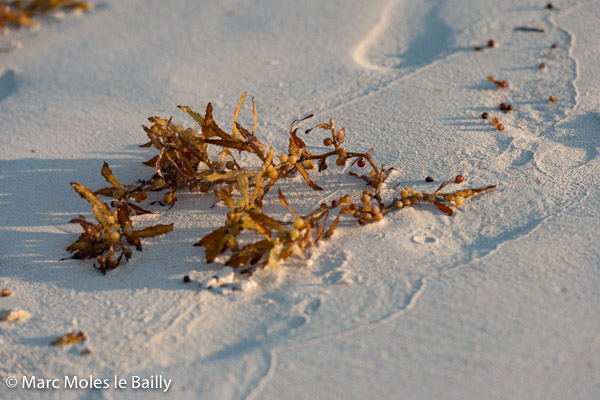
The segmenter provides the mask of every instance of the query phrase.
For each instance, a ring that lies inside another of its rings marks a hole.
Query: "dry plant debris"
[[[83,259],[97,257],[98,267],[101,272],[105,273],[109,270],[116,268],[120,263],[123,256],[128,259],[132,256],[131,245],[141,252],[142,247],[140,239],[162,235],[169,232],[173,229],[173,225],[157,225],[139,230],[134,230],[130,216],[134,213],[147,211],[128,203],[127,189],[123,189],[123,194],[116,190],[110,193],[118,199],[113,202],[114,210],[112,210],[89,189],[83,185],[71,182],[72,186],[78,194],[92,205],[94,217],[98,223],[88,221],[82,216],[71,220],[70,223],[79,223],[84,231],[75,243],[70,245],[66,250],[76,253],[70,258]],[[120,185],[105,162],[102,171],[104,176],[112,185]]]
[[[114,176],[108,164],[103,165],[101,172],[110,186],[93,192],[81,184],[72,183],[75,190],[92,204],[97,223],[89,222],[81,216],[71,222],[80,224],[85,231],[77,242],[67,248],[78,259],[97,257],[101,272],[116,268],[123,257],[131,257],[130,245],[140,248],[140,238],[160,235],[171,231],[173,225],[159,225],[141,230],[133,230],[130,216],[150,212],[131,202],[145,202],[149,192],[164,192],[163,201],[171,207],[177,202],[177,192],[183,189],[193,192],[211,192],[230,210],[222,226],[200,239],[194,246],[204,247],[206,263],[213,263],[219,256],[229,253],[224,269],[200,285],[205,288],[218,287],[241,291],[255,283],[241,284],[237,276],[250,276],[257,268],[276,267],[293,255],[303,258],[307,248],[332,236],[342,216],[354,217],[360,225],[381,221],[388,212],[420,203],[431,204],[448,215],[454,214],[451,205],[461,206],[465,199],[486,192],[495,185],[446,193],[441,190],[451,183],[462,183],[462,174],[442,184],[432,193],[419,192],[407,187],[401,190],[397,198],[388,201],[382,197],[381,189],[393,168],[388,168],[375,162],[372,148],[366,151],[353,151],[345,147],[346,130],[337,128],[332,120],[321,122],[303,131],[305,135],[316,132],[325,132],[323,143],[329,149],[322,153],[310,151],[299,135],[298,124],[309,119],[312,115],[293,121],[289,129],[289,145],[286,152],[278,154],[256,136],[257,124],[256,104],[252,98],[254,122],[251,130],[236,122],[246,97],[244,92],[233,116],[231,133],[221,129],[214,120],[210,102],[202,115],[185,106],[178,107],[196,121],[197,128],[185,128],[169,119],[149,117],[150,126],[142,126],[150,141],[140,147],[154,148],[157,154],[144,163],[155,171],[150,178],[130,185],[123,185]],[[279,201],[294,217],[294,223],[286,223],[266,214],[263,209],[263,199],[280,180],[300,175],[310,190],[323,190],[308,173],[325,171],[332,161],[338,168],[349,164],[359,170],[368,167],[366,175],[351,171],[350,175],[364,181],[371,189],[363,191],[359,202],[352,201],[351,195],[344,195],[328,204],[322,203],[306,215],[301,215],[289,205],[281,190],[277,191]],[[244,165],[236,156],[243,152],[253,154],[255,166]],[[96,196],[112,197],[113,211]]]
[[[70,332],[55,339],[51,343],[52,346],[56,346],[67,345],[78,343],[86,340],[86,336],[84,332],[79,331],[77,332]]]
[[[12,25],[17,27],[26,26],[36,26],[35,18],[41,16],[45,16],[60,10],[80,10],[85,11],[91,8],[90,3],[82,1],[70,0],[26,0],[4,1],[0,0],[0,28]]]

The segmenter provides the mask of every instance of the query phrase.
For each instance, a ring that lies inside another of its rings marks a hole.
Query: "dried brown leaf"
[[[310,187],[314,190],[323,190],[321,187],[312,182],[308,175],[308,174],[300,164],[301,163],[297,163],[295,164],[302,176]]]
[[[114,187],[119,187],[123,186],[121,184],[114,175],[108,164],[105,161],[104,163],[101,170],[102,177],[103,176],[106,180],[106,181],[112,185]]]
[[[134,230],[131,235],[138,238],[145,238],[159,236],[167,233],[173,231],[173,224],[164,225],[162,224],[157,225],[140,230]]]
[[[445,204],[441,202],[436,200],[434,203],[438,208],[440,210],[450,216],[454,215],[453,214],[453,211],[450,207]]]

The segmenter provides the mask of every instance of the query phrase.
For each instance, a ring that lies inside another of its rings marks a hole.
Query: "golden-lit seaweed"
[[[35,26],[36,24],[34,20],[36,17],[48,15],[59,10],[74,10],[76,9],[84,11],[88,10],[92,7],[88,2],[72,0],[26,0],[4,1],[0,0],[0,28],[8,25],[12,25],[17,27],[26,26]]]
[[[230,134],[220,128],[214,120],[210,102],[203,116],[187,106],[178,106],[198,124],[195,128],[187,128],[172,122],[172,118],[150,117],[150,126],[142,126],[150,141],[140,147],[153,148],[159,153],[143,163],[155,170],[149,180],[138,180],[136,184],[124,185],[117,180],[108,164],[104,163],[101,173],[110,186],[93,193],[83,185],[72,184],[76,191],[92,204],[98,224],[88,222],[83,217],[70,221],[81,224],[86,232],[67,250],[76,252],[73,258],[97,257],[102,272],[116,267],[123,256],[130,258],[131,251],[126,245],[141,246],[138,239],[162,234],[171,230],[173,225],[159,225],[139,231],[132,231],[130,215],[151,212],[131,202],[143,203],[151,191],[166,191],[163,201],[172,207],[177,200],[177,192],[182,189],[203,192],[211,191],[229,210],[224,224],[198,241],[195,246],[204,247],[206,262],[211,263],[226,252],[231,253],[225,264],[244,274],[251,274],[256,268],[270,266],[275,268],[292,255],[304,257],[304,250],[334,233],[342,216],[350,215],[361,225],[381,221],[388,212],[428,202],[447,215],[453,215],[452,205],[462,206],[465,199],[493,189],[494,185],[479,189],[468,189],[445,193],[440,191],[450,183],[461,184],[464,180],[461,174],[442,184],[432,193],[419,192],[407,187],[399,191],[399,196],[390,201],[383,198],[382,189],[392,169],[374,162],[373,147],[367,151],[351,151],[344,146],[346,132],[344,128],[337,129],[332,120],[321,122],[304,131],[304,135],[319,131],[328,132],[322,143],[330,149],[320,154],[309,150],[300,136],[297,125],[313,117],[312,115],[293,121],[289,128],[289,144],[286,152],[280,155],[257,138],[257,110],[253,99],[253,126],[251,130],[244,128],[237,120],[246,96],[244,92],[234,113]],[[324,190],[310,175],[328,169],[332,157],[336,167],[343,167],[350,163],[350,167],[369,170],[365,175],[351,170],[350,175],[365,181],[370,188],[363,191],[359,202],[353,202],[350,195],[345,195],[327,204],[323,203],[308,215],[300,216],[287,202],[283,193],[279,190],[279,200],[294,216],[294,223],[286,223],[266,214],[263,209],[263,198],[281,180],[299,174],[311,190]],[[243,165],[235,156],[243,152],[254,155],[256,161],[251,165]],[[113,198],[112,212],[96,195]],[[241,237],[244,232],[253,233]]]
[[[160,236],[173,230],[173,224],[165,225],[158,225],[135,231],[130,218],[131,212],[130,204],[122,199],[113,202],[114,210],[112,210],[89,189],[83,185],[72,182],[71,184],[75,191],[92,205],[93,213],[97,223],[86,220],[82,215],[68,222],[80,224],[84,231],[75,243],[70,245],[66,250],[75,253],[71,258],[78,259],[84,259],[97,257],[98,269],[104,273],[117,267],[125,255],[127,261],[133,254],[129,246],[133,246],[140,252],[142,248],[140,239],[149,237]]]

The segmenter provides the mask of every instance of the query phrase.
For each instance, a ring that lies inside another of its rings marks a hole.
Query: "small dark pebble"
[[[507,105],[505,104],[507,103],[502,103],[499,105],[499,109],[502,110],[506,110]]]
[[[428,176],[425,178],[426,182],[434,182],[434,179],[430,176]]]
[[[551,47],[553,49],[557,48],[559,46],[556,44],[552,44]]]
[[[494,40],[489,40],[487,43],[487,47],[491,47],[490,48],[495,46],[495,44]]]
[[[189,276],[190,275],[185,275],[187,276],[184,276],[183,280],[185,283],[189,283],[191,280]]]
[[[508,105],[507,106],[505,111],[508,112],[513,111],[514,109],[514,107],[510,104]]]
[[[475,47],[475,51],[482,51],[483,49],[484,48],[480,46],[476,46],[478,47]]]
[[[550,9],[548,10],[554,9],[554,7],[552,3],[548,3],[546,6],[546,9]]]
[[[481,118],[483,119],[487,119],[489,118],[489,114],[487,112],[483,112],[485,113],[482,113]]]

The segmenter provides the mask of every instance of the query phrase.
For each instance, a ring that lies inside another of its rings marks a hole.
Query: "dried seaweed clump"
[[[0,0],[0,28],[12,25],[17,27],[26,26],[36,26],[35,18],[41,16],[45,16],[60,10],[80,10],[85,11],[91,8],[90,3],[82,1],[70,0],[24,0],[4,1]]]
[[[132,212],[131,205],[122,197],[117,201],[113,202],[114,207],[113,211],[88,188],[78,183],[70,183],[78,194],[92,205],[94,217],[98,223],[91,222],[80,216],[69,223],[79,223],[84,231],[75,243],[70,245],[66,250],[76,253],[70,258],[79,259],[84,259],[97,257],[98,269],[104,273],[117,267],[125,255],[126,261],[133,255],[130,246],[134,246],[140,252],[142,248],[141,239],[151,237],[160,236],[173,230],[173,224],[165,225],[157,225],[139,230],[134,230],[130,216]],[[106,163],[103,168],[103,174],[118,183]]]
[[[127,259],[132,255],[126,244],[139,246],[139,238],[159,235],[171,230],[173,225],[159,226],[133,232],[129,215],[151,212],[131,202],[142,203],[149,197],[148,192],[164,192],[162,200],[171,207],[177,202],[177,191],[185,189],[191,192],[211,192],[230,209],[223,226],[208,234],[194,245],[204,247],[206,261],[211,264],[221,255],[231,253],[225,264],[243,275],[251,275],[255,269],[268,266],[276,267],[293,255],[303,257],[306,248],[331,236],[343,216],[354,217],[360,226],[381,221],[387,213],[422,203],[431,204],[448,215],[454,214],[451,206],[462,206],[466,198],[481,194],[496,186],[466,189],[446,193],[441,190],[451,183],[461,184],[464,180],[461,174],[442,184],[432,193],[420,192],[404,186],[393,199],[384,199],[381,190],[392,169],[374,162],[372,148],[366,151],[353,151],[345,147],[345,128],[337,129],[332,120],[318,123],[303,133],[325,132],[323,152],[311,151],[300,137],[297,124],[312,117],[308,116],[292,122],[289,129],[289,144],[286,152],[279,154],[256,137],[257,117],[256,105],[252,98],[254,119],[252,130],[236,122],[247,93],[243,93],[234,115],[230,134],[220,128],[213,119],[212,106],[209,102],[203,116],[186,106],[178,106],[198,123],[196,128],[185,128],[169,119],[154,117],[149,118],[150,126],[142,126],[150,141],[140,147],[155,148],[157,154],[144,163],[155,171],[150,178],[128,185],[121,185],[105,162],[101,173],[110,185],[93,193],[82,185],[73,184],[76,191],[93,205],[96,218],[100,224],[92,224],[81,217],[72,221],[81,224],[86,231],[68,250],[77,252],[73,258],[89,258],[108,252],[107,257],[97,257],[103,272],[116,267],[124,254]],[[359,193],[355,202],[349,193],[334,200],[330,204],[322,203],[307,215],[301,215],[290,206],[280,189],[277,194],[281,203],[294,217],[293,223],[281,221],[263,211],[263,199],[279,181],[299,174],[310,190],[323,191],[310,175],[328,169],[330,164],[340,168],[348,165],[353,168],[348,174],[363,181],[369,189],[357,188]],[[111,197],[116,211],[111,212],[95,195]],[[243,152],[255,156],[248,166],[235,157]],[[357,171],[368,169],[366,175]]]

